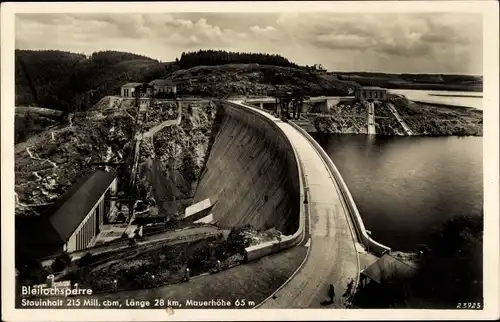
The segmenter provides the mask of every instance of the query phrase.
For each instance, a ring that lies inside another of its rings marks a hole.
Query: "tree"
[[[32,258],[27,260],[27,262],[19,268],[19,273],[18,278],[20,281],[29,280],[35,281],[37,283],[43,282],[46,277],[48,273],[46,268],[44,268],[38,260]]]
[[[15,140],[16,144],[24,141],[32,135],[37,133],[44,129],[37,122],[36,117],[31,111],[27,111],[25,114],[20,116],[16,115],[15,118]]]
[[[104,96],[116,94],[123,83],[134,81],[142,81],[149,77],[161,77],[166,76],[166,64],[162,64],[155,60],[144,56],[128,53],[113,51],[94,52],[88,59],[85,55],[59,51],[45,51],[16,50],[15,54],[16,62],[15,76],[16,90],[16,105],[33,105],[60,110],[66,112],[81,107],[86,109],[94,104]]]
[[[63,252],[55,258],[54,262],[52,263],[51,267],[54,272],[59,272],[63,270],[71,264],[71,259],[70,255],[66,252]]]
[[[137,242],[135,238],[133,237],[131,238],[129,238],[128,241],[129,246],[133,246],[137,245]]]
[[[227,239],[228,243],[228,247],[230,251],[234,251],[238,253],[240,253],[244,250],[245,246],[245,242],[243,234],[242,235],[243,229],[240,227],[233,227],[230,232]]]
[[[80,267],[83,267],[89,265],[92,261],[92,254],[89,252],[88,252],[83,256],[82,256],[78,263],[79,268]]]
[[[441,229],[434,234],[430,247],[431,251],[420,267],[415,284],[422,295],[435,297],[441,299],[444,305],[454,305],[458,302],[476,302],[482,299],[482,256],[483,218],[479,216],[459,216],[451,219],[445,223]],[[433,290],[432,294],[426,294],[428,289]]]
[[[421,303],[432,303],[434,309],[444,309],[455,308],[458,302],[468,302],[473,303],[482,302],[483,295],[482,276],[482,250],[483,218],[479,216],[462,216],[450,219],[438,230],[434,234],[429,247],[419,244],[418,249],[424,250],[428,254],[422,257],[415,275],[411,277],[404,277],[394,274],[380,284],[370,283],[369,288],[360,290],[355,296],[356,305],[363,307],[394,307],[419,308]]]

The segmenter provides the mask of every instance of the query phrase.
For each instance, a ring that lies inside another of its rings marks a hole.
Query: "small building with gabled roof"
[[[111,195],[115,194],[117,187],[117,180],[114,174],[100,170],[88,174],[81,179],[56,201],[47,211],[50,222],[60,237],[65,243],[64,250],[69,252],[86,248],[89,243],[100,231],[105,216],[107,216],[114,205],[114,201],[111,200]]]
[[[30,257],[40,258],[53,255],[64,251],[72,252],[86,248],[99,233],[106,217],[114,207],[115,202],[111,196],[116,195],[117,185],[117,180],[114,174],[101,170],[97,170],[84,176],[79,180],[42,214],[36,218],[30,218],[16,227],[16,247],[21,248],[21,252]]]
[[[360,272],[360,283],[363,287],[370,282],[373,282],[377,284],[381,284],[387,281],[390,281],[396,278],[401,279],[406,279],[410,278],[415,275],[417,271],[415,267],[386,253],[382,257],[378,258],[375,262]]]
[[[153,91],[156,96],[158,93],[160,97],[164,94],[175,94],[176,92],[176,87],[175,83],[171,80],[167,79],[155,79],[148,84],[153,87]]]
[[[150,98],[152,94],[156,97],[161,97],[166,96],[170,94],[175,94],[177,90],[175,83],[171,80],[163,79],[156,79],[148,83],[140,83],[134,82],[125,84],[121,86],[121,97],[128,98],[134,98],[137,96],[141,98]]]
[[[136,90],[137,91],[139,91],[143,84],[142,83],[132,82],[130,83],[128,83],[121,86],[121,96],[124,97],[135,97]]]
[[[356,88],[355,96],[356,100],[360,102],[384,101],[387,100],[387,89],[379,87],[373,86],[364,86],[357,89]]]

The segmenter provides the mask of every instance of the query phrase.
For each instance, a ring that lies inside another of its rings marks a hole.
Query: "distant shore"
[[[434,96],[451,97],[461,97],[478,98],[483,98],[483,96],[481,95],[473,95],[455,94],[427,94],[430,96]]]

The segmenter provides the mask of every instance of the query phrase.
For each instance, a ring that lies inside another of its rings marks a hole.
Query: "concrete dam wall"
[[[209,198],[216,203],[212,211],[214,222],[221,227],[229,227],[250,225],[257,229],[269,229],[274,227],[286,235],[293,235],[299,229],[300,197],[300,185],[297,161],[291,144],[281,131],[270,121],[261,115],[226,102],[219,102],[223,115],[219,130],[216,136],[194,197],[194,203]]]

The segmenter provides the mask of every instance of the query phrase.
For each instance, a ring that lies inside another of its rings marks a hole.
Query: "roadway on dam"
[[[267,117],[271,117],[285,133],[297,152],[306,178],[306,186],[309,190],[310,226],[310,251],[305,263],[287,284],[266,301],[260,308],[302,308],[343,307],[343,301],[342,296],[346,290],[350,278],[356,280],[359,272],[358,255],[356,247],[356,237],[347,207],[337,184],[324,161],[310,141],[291,125],[265,113]],[[327,298],[328,284],[334,284],[336,298],[333,304],[321,305]]]

